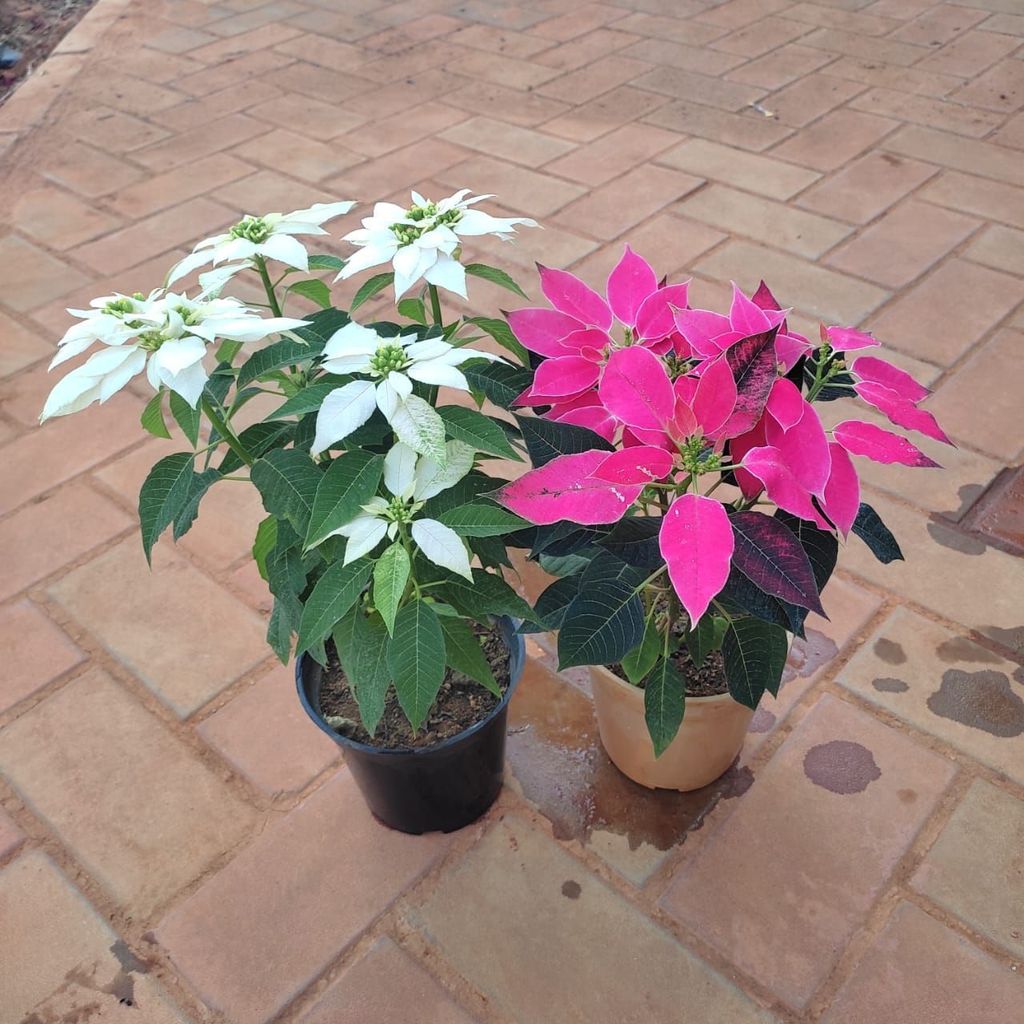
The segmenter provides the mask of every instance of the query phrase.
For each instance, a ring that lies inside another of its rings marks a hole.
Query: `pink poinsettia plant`
[[[861,496],[855,458],[920,467],[938,465],[909,439],[856,413],[826,430],[815,405],[840,399],[861,399],[897,426],[951,444],[931,414],[919,406],[930,392],[904,371],[874,353],[880,343],[854,327],[822,325],[816,343],[790,329],[787,314],[763,282],[751,298],[735,286],[728,314],[690,306],[689,282],[668,284],[628,246],[601,295],[568,272],[540,267],[540,286],[552,308],[524,308],[506,314],[513,335],[534,355],[532,379],[511,404],[540,413],[517,418],[535,468],[497,492],[496,500],[534,525],[532,553],[559,578],[541,595],[535,611],[545,627],[558,628],[560,665],[600,664],[621,666],[621,675],[644,688],[647,721],[656,753],[662,752],[678,730],[684,714],[686,661],[696,668],[718,650],[732,696],[754,708],[765,690],[777,693],[792,633],[802,636],[808,611],[824,614],[820,595],[836,564],[840,540],[858,534],[883,562],[902,557],[895,540]]]

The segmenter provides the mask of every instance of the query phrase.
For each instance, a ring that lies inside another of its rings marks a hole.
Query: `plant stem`
[[[246,465],[251,466],[254,460],[241,443],[230,427],[226,419],[208,398],[204,397],[201,400],[201,406],[211,423],[222,436],[229,447]]]
[[[268,271],[265,260],[262,256],[255,256],[256,267],[259,273],[267,295],[269,305],[275,317],[280,317],[282,312],[276,296],[275,290]]]
[[[438,326],[443,326],[443,319],[441,309],[439,294],[436,286],[432,284],[428,284],[432,315],[434,324]]]

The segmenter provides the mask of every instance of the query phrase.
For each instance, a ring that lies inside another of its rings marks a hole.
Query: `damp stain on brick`
[[[860,743],[844,740],[834,740],[811,747],[804,756],[803,766],[805,775],[814,784],[838,795],[850,795],[862,792],[882,775],[871,751]]]
[[[895,665],[904,664],[907,660],[907,656],[903,648],[899,643],[883,637],[876,640],[873,646],[873,650],[880,659],[888,664]]]
[[[933,513],[927,527],[928,533],[936,543],[946,548],[968,556],[979,556],[985,553],[989,546],[984,540],[975,535],[968,534],[952,528],[949,524]]]
[[[939,689],[928,698],[927,707],[935,714],[1001,738],[1013,738],[1024,734],[1024,699],[1016,692],[1010,679],[1005,673],[992,670],[973,672],[950,669],[944,673]]]
[[[561,887],[561,894],[569,899],[574,900],[578,899],[582,891],[581,885],[577,881],[571,879],[564,881]]]
[[[944,641],[936,648],[936,653],[941,660],[947,663],[971,662],[978,663],[999,663],[1002,659],[994,653],[966,638],[957,636]]]
[[[777,717],[774,713],[763,707],[758,707],[755,712],[749,727],[749,732],[760,734],[768,732],[776,723]]]
[[[903,680],[891,677],[880,677],[872,680],[872,686],[876,691],[886,693],[900,693],[905,692],[909,689],[909,685]]]
[[[748,768],[733,767],[711,785],[689,793],[648,789],[631,781],[612,764],[601,744],[591,699],[531,658],[526,669],[510,705],[507,756],[509,773],[525,799],[551,822],[553,833],[559,840],[577,840],[586,844],[594,833],[608,833],[625,837],[632,851],[647,845],[663,852],[682,843],[690,831],[700,828],[708,814],[720,800],[739,796],[749,788],[755,778]]]
[[[812,628],[806,630],[806,638],[795,638],[782,677],[782,685],[796,678],[808,678],[835,658],[838,653],[838,647],[832,639],[819,631]]]

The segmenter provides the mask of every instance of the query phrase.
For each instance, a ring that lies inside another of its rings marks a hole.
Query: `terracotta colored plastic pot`
[[[510,654],[510,682],[499,704],[484,719],[452,737],[428,747],[412,749],[391,749],[374,747],[338,734],[324,720],[319,702],[324,671],[313,659],[302,654],[296,662],[296,681],[300,701],[314,723],[342,748],[347,763],[372,813],[388,827],[415,835],[433,831],[451,832],[470,824],[484,814],[500,793],[503,782],[504,756],[508,702],[523,671],[525,659],[524,638],[516,633],[516,623],[504,616],[496,619]]]
[[[590,666],[595,709],[602,743],[611,760],[626,776],[645,787],[689,791],[708,785],[728,769],[740,751],[753,714],[752,710],[738,703],[728,694],[705,697],[687,697],[683,722],[676,737],[658,759],[655,755],[645,720],[643,690],[629,684],[603,666]]]

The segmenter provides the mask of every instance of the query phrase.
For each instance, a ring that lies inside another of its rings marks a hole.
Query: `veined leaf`
[[[741,618],[732,621],[723,638],[722,649],[725,671],[730,693],[736,701],[755,710],[765,690],[777,694],[788,653],[788,639],[784,629],[755,618]]]
[[[477,317],[467,318],[467,322],[475,325],[489,335],[500,345],[515,356],[524,367],[529,365],[529,353],[526,349],[516,338],[507,322],[501,319],[484,317]]]
[[[252,554],[260,574],[264,581],[268,580],[267,565],[267,558],[277,543],[278,529],[278,520],[272,515],[268,515],[259,524],[252,548]]]
[[[475,502],[451,509],[439,516],[439,521],[452,529],[462,537],[491,537],[504,535],[529,526],[527,522],[514,514],[496,505],[483,502]]]
[[[172,391],[169,396],[169,407],[172,415],[194,449],[198,441],[200,422],[200,413],[198,409],[190,406],[187,401],[178,394]]]
[[[331,462],[326,472],[322,474],[314,498],[304,545],[306,549],[312,548],[339,528],[347,524],[359,514],[360,510],[376,493],[383,471],[384,457],[361,450],[354,450],[343,454]]]
[[[516,461],[522,461],[521,457],[508,441],[504,431],[494,420],[480,412],[460,406],[442,406],[436,410],[444,422],[448,433],[451,437],[471,445],[479,452]]]
[[[467,274],[481,278],[506,289],[525,299],[529,298],[516,282],[505,272],[489,265],[477,263],[466,265],[464,269]]]
[[[199,505],[209,488],[220,479],[222,475],[220,471],[215,469],[208,469],[199,473],[193,472],[187,499],[175,517],[173,524],[173,539],[177,541],[188,532],[197,517]]]
[[[346,264],[346,261],[336,256],[329,254],[316,254],[309,256],[308,265],[309,270],[330,271],[339,271],[343,269]]]
[[[267,417],[268,421],[280,420],[296,416],[300,416],[317,411],[328,394],[348,381],[348,378],[334,378],[329,382],[319,381],[307,386],[286,401],[277,409]]]
[[[662,639],[655,624],[655,618],[653,614],[649,613],[646,619],[642,641],[621,660],[622,667],[631,683],[637,685],[653,670],[663,649]]]
[[[852,528],[853,532],[864,541],[878,560],[885,565],[895,560],[903,560],[903,554],[895,538],[872,507],[865,503],[861,503],[857,517]]]
[[[362,723],[370,734],[374,735],[385,708],[386,696],[391,680],[387,657],[389,641],[388,633],[379,616],[368,616],[357,606],[349,611],[332,634],[341,666],[356,698]]]
[[[319,305],[323,309],[331,308],[331,296],[330,289],[326,283],[318,279],[307,279],[289,285],[287,290],[310,300]]]
[[[530,370],[501,363],[478,360],[471,364],[467,363],[461,368],[472,390],[482,394],[500,408],[509,409],[518,397],[531,385],[533,374]]]
[[[324,640],[349,610],[363,591],[369,579],[372,566],[371,560],[363,557],[347,565],[337,562],[329,566],[317,582],[304,605],[299,626],[298,652],[305,651]]]
[[[145,406],[140,418],[141,425],[148,433],[159,438],[170,439],[171,435],[166,424],[163,411],[163,401],[165,393],[161,388]]]
[[[374,567],[373,576],[373,603],[380,613],[389,634],[393,634],[398,607],[405,590],[411,570],[411,563],[408,553],[402,544],[396,541],[389,546],[378,559]]]
[[[323,475],[312,461],[307,453],[293,449],[278,449],[267,453],[255,462],[251,470],[251,480],[260,492],[266,510],[276,516],[286,518],[300,536],[304,537],[307,532],[315,495]]]
[[[415,451],[433,458],[442,467],[446,464],[447,456],[445,445],[445,423],[432,406],[419,396],[412,394],[400,403],[390,422],[396,436]]]
[[[557,579],[540,594],[535,602],[534,613],[538,621],[534,626],[525,622],[518,632],[524,633],[545,630],[554,631],[560,628],[567,608],[579,592],[581,576],[575,575]]]
[[[596,433],[582,426],[534,417],[515,416],[522,433],[533,465],[537,469],[561,455],[579,454],[595,450],[612,451],[613,445]]]
[[[712,615],[707,615],[702,618],[694,629],[687,634],[686,641],[689,656],[695,668],[699,670],[710,653],[720,647],[727,623],[725,619]]]
[[[453,573],[446,573],[441,577],[444,581],[443,587],[438,588],[439,595],[455,607],[463,615],[482,621],[493,615],[505,615],[513,618],[534,619],[534,612],[526,602],[499,576],[481,569],[472,569],[473,582]]]
[[[445,642],[439,618],[430,605],[419,599],[406,605],[400,610],[396,619],[394,633],[388,649],[388,663],[400,705],[414,730],[418,730],[429,713],[442,683],[445,669]]]
[[[394,279],[394,272],[388,272],[373,276],[363,283],[356,292],[350,304],[350,312],[354,313],[359,307],[393,283]]]
[[[403,299],[398,302],[397,309],[399,315],[425,326],[427,323],[427,317],[424,304],[422,299],[413,297]]]
[[[632,516],[620,520],[606,536],[596,541],[600,546],[634,567],[651,570],[665,563],[660,551],[659,538],[663,517],[659,516]]]
[[[285,338],[255,352],[240,366],[235,386],[240,390],[264,375],[284,367],[309,361],[319,355],[323,349],[324,340],[309,342]]]
[[[237,438],[245,450],[254,458],[258,458],[273,448],[281,448],[291,440],[295,427],[293,422],[273,422],[259,421],[246,428]],[[223,475],[241,469],[244,463],[233,450],[228,449],[218,468]]]
[[[682,675],[670,659],[661,659],[646,680],[644,691],[645,719],[656,757],[660,757],[675,737],[683,720],[685,708],[685,682]]]
[[[461,618],[445,616],[440,618],[441,629],[444,636],[446,662],[458,671],[479,683],[500,699],[502,692],[485,657],[478,641],[472,630]]]
[[[194,472],[193,465],[194,453],[178,453],[163,458],[154,465],[141,488],[138,506],[143,545],[147,561],[151,563],[151,550],[158,537],[173,521],[187,502]]]

